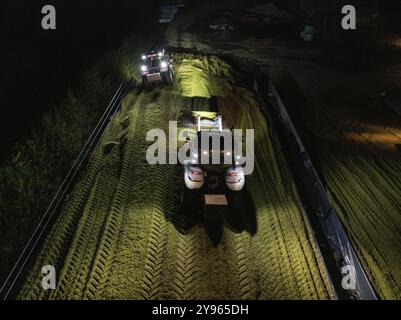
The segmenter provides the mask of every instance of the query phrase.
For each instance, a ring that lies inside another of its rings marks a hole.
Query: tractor
[[[184,207],[190,207],[201,210],[205,222],[224,222],[230,209],[239,206],[245,183],[245,175],[242,166],[240,165],[241,155],[236,155],[234,150],[242,150],[239,148],[235,148],[233,144],[237,143],[232,134],[231,130],[223,129],[223,119],[221,114],[215,112],[195,111],[185,113],[182,119],[182,127],[193,133],[186,140],[190,144],[188,157],[183,170],[184,189],[181,202]]]
[[[174,73],[172,65],[173,61],[170,57],[171,56],[164,51],[166,50],[161,50],[157,51],[152,51],[142,55],[142,63],[140,69],[140,73],[142,80],[143,85],[145,89],[150,89],[153,84],[167,83],[169,85],[173,84],[173,79]]]

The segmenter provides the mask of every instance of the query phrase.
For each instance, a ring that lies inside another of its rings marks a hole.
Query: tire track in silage
[[[169,211],[174,210],[175,203],[174,198],[174,186],[176,182],[175,167],[170,165],[157,165],[152,168],[152,181],[154,181],[152,188],[152,197],[154,205],[154,209],[152,213],[147,250],[143,272],[143,279],[141,296],[145,299],[157,299],[161,296],[162,288],[161,283],[166,253],[166,249],[168,238],[168,231],[166,217],[163,215]],[[163,91],[160,100],[161,107],[154,113],[154,119],[159,118],[158,126],[166,131],[168,120],[175,120],[178,116],[181,105],[175,104],[170,92]],[[168,157],[168,152],[162,155]]]
[[[154,121],[158,119],[154,113],[155,109],[154,103],[158,100],[158,90],[148,94],[143,93],[141,96],[141,103],[132,111],[136,119],[132,126],[132,130],[130,136],[127,156],[124,160],[124,164],[127,165],[128,175],[130,183],[127,187],[125,193],[127,197],[124,206],[124,218],[118,236],[114,266],[115,273],[110,281],[110,287],[114,286],[114,290],[107,290],[107,295],[113,298],[121,298],[138,299],[143,298],[142,293],[142,289],[144,278],[144,268],[146,256],[147,245],[153,216],[155,212],[161,212],[157,200],[160,196],[154,192],[159,193],[157,186],[157,167],[151,167],[146,161],[145,155],[147,146],[145,138],[147,130],[155,127]]]
[[[104,184],[104,193],[100,195],[102,205],[99,209],[101,213],[93,229],[93,233],[91,236],[91,242],[87,249],[88,253],[85,253],[85,265],[81,265],[80,274],[79,278],[77,280],[79,283],[81,288],[79,294],[83,298],[90,298],[92,297],[86,293],[92,289],[92,293],[95,291],[96,287],[88,287],[88,285],[90,278],[93,274],[93,269],[96,262],[105,256],[98,255],[99,247],[99,243],[104,231],[104,227],[108,220],[110,215],[109,211],[115,194],[119,178],[118,166],[113,164],[112,172],[105,177]],[[119,152],[114,152],[114,158],[119,158]],[[101,274],[97,273],[99,278]]]
[[[174,276],[174,280],[172,284],[173,298],[178,300],[191,299],[196,299],[196,292],[199,273],[197,269],[197,259],[198,250],[197,246],[199,241],[196,234],[191,233],[185,234],[177,233],[176,236],[177,242],[175,256],[175,263],[174,268],[175,272]]]
[[[39,277],[42,277],[41,270],[42,266],[47,265],[54,265],[57,271],[62,268],[62,260],[64,256],[63,252],[67,250],[71,246],[67,243],[78,223],[81,212],[89,195],[97,174],[100,164],[99,160],[91,164],[87,175],[82,182],[75,188],[73,197],[69,202],[67,206],[62,212],[54,228],[46,239],[40,253],[36,263],[19,294],[19,298],[24,299],[46,299],[51,292],[43,290]]]
[[[253,276],[251,268],[249,263],[250,259],[249,254],[251,254],[249,237],[244,233],[246,232],[235,233],[231,230],[225,229],[224,233],[227,240],[227,244],[231,247],[232,252],[233,252],[231,257],[229,257],[229,263],[233,265],[233,270],[235,277],[235,282],[233,278],[231,285],[235,287],[235,299],[247,300],[251,299],[255,299],[255,290],[256,288],[253,280]]]
[[[146,254],[144,260],[143,274],[141,286],[141,296],[145,299],[157,299],[160,293],[160,287],[161,275],[163,270],[164,258],[167,242],[167,224],[164,217],[163,204],[164,194],[169,183],[172,182],[168,173],[163,167],[155,166],[152,170],[152,174],[150,174],[150,178],[153,183],[152,186],[152,194],[149,200],[152,202],[152,211],[150,221],[149,234],[147,242]]]
[[[157,297],[163,264],[163,253],[166,241],[165,223],[163,215],[163,201],[165,197],[166,188],[171,182],[166,174],[166,170],[161,166],[150,166],[145,160],[146,141],[145,136],[146,130],[156,127],[160,127],[160,109],[157,104],[159,97],[157,91],[149,94],[142,94],[140,101],[132,111],[131,130],[128,139],[127,148],[123,162],[122,177],[127,176],[122,192],[125,198],[120,208],[121,212],[117,215],[121,220],[120,225],[114,236],[114,253],[100,254],[108,257],[108,269],[113,271],[100,288],[96,288],[97,296],[101,298],[142,298],[153,299]],[[133,244],[136,247],[129,250]]]
[[[97,250],[91,272],[86,285],[85,293],[85,297],[92,299],[102,299],[107,298],[107,289],[110,278],[110,273],[112,270],[118,241],[123,225],[129,193],[130,183],[132,180],[132,161],[138,158],[137,153],[139,152],[135,142],[137,138],[136,132],[142,128],[143,120],[143,114],[137,110],[142,102],[143,94],[134,104],[130,120],[131,124],[127,135],[127,139],[122,152],[120,176],[115,194],[108,214]]]
[[[142,286],[142,292],[141,294],[144,299],[157,299],[160,293],[160,286],[161,276],[163,269],[164,256],[166,243],[167,243],[166,232],[167,227],[166,222],[163,218],[161,212],[157,212],[153,214],[150,230],[147,253],[145,259],[144,272]]]
[[[280,198],[276,190],[265,181],[265,176],[260,169],[256,161],[255,166],[259,179],[250,184],[257,212],[258,226],[258,231],[252,244],[252,249],[255,258],[256,266],[260,271],[258,276],[260,280],[258,284],[259,299],[297,299],[301,298],[292,263],[296,257],[291,257],[286,239],[286,232],[291,232],[283,222],[286,222],[286,216],[284,207],[279,202]]]
[[[48,298],[51,292],[43,290],[40,284],[38,277],[42,277],[41,270],[42,266],[50,264],[55,266],[57,270],[61,270],[66,263],[66,258],[67,250],[71,247],[74,231],[79,223],[82,212],[89,198],[92,189],[98,176],[99,171],[103,165],[104,161],[104,157],[102,153],[97,152],[90,159],[88,166],[87,172],[74,188],[72,194],[71,198],[63,209],[54,226],[45,240],[36,263],[23,287],[18,297],[25,299],[43,299]],[[64,293],[63,285],[57,290]]]
[[[84,210],[72,243],[66,258],[65,264],[60,275],[59,286],[60,290],[56,290],[51,294],[50,298],[64,298],[81,299],[82,297],[88,275],[94,258],[97,245],[101,232],[102,227],[106,218],[110,203],[113,196],[118,175],[118,152],[115,148],[105,159],[92,190],[87,204]],[[112,130],[110,135],[104,138],[113,138],[116,132]]]

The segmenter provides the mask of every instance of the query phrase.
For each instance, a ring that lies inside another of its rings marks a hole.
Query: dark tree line
[[[41,0],[14,0],[0,2],[0,19],[1,45],[0,56],[2,64],[0,75],[0,95],[2,119],[6,119],[0,127],[0,161],[8,152],[13,143],[27,135],[30,129],[36,126],[42,114],[61,101],[65,95],[66,88],[75,86],[81,73],[90,62],[97,59],[103,52],[117,47],[124,36],[135,30],[142,33],[142,26],[149,18],[150,13],[157,11],[157,1],[107,0],[90,0],[78,1],[56,0],[45,1]],[[47,4],[55,5],[57,14],[57,29],[53,31],[44,31],[41,27],[41,8]]]

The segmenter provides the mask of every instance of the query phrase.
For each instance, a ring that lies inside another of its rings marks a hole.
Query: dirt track
[[[92,158],[83,177],[46,240],[33,268],[19,295],[23,299],[253,299],[329,299],[332,295],[320,256],[315,249],[315,241],[298,203],[291,178],[282,156],[273,145],[267,126],[253,94],[248,90],[237,85],[229,67],[219,58],[187,55],[177,57],[177,77],[173,87],[159,87],[150,92],[130,93],[125,100],[121,111],[117,114]],[[255,231],[226,224],[219,245],[213,245],[202,224],[187,225],[185,215],[178,214],[179,192],[182,181],[175,165],[149,165],[145,158],[147,143],[145,139],[146,132],[153,128],[167,129],[168,121],[178,119],[180,110],[194,108],[194,96],[205,98],[215,95],[220,110],[236,128],[255,128],[255,171],[247,180],[248,191],[255,210]],[[41,289],[41,267],[47,264],[55,265],[58,272],[58,287],[52,292]]]

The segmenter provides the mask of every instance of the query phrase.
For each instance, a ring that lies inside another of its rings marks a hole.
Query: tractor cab
[[[159,51],[151,51],[141,56],[142,62],[140,69],[140,73],[142,80],[143,85],[145,89],[149,89],[152,84],[158,84],[163,83],[172,84],[173,80],[173,75],[172,60],[164,49]]]

